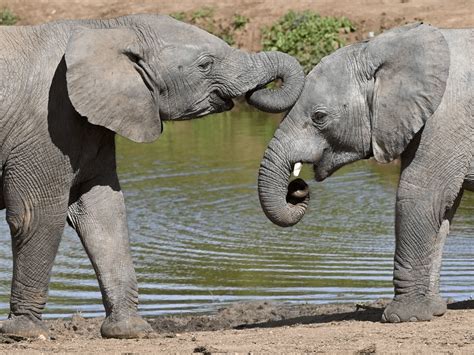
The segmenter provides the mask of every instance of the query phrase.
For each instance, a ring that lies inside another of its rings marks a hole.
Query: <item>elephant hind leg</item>
[[[10,309],[9,319],[1,324],[0,332],[29,337],[47,336],[47,331],[41,321],[42,315],[46,302],[51,271],[66,221],[67,201],[67,194],[51,194],[50,190],[47,197],[44,189],[39,186],[35,187],[35,182],[28,179],[27,174],[20,174],[7,171],[4,181],[4,193],[7,212],[6,217],[10,228],[13,254],[13,275],[11,288]]]

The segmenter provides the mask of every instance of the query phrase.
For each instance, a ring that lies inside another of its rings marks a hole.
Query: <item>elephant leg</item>
[[[103,302],[106,312],[106,318],[101,328],[102,337],[113,338],[136,338],[152,331],[150,325],[137,314],[138,296],[138,288],[130,251],[124,200],[117,181],[112,184],[97,184],[85,189],[78,199],[69,208],[68,221],[77,232],[94,267],[102,294]]]
[[[394,276],[395,296],[393,301],[388,305],[383,314],[382,321],[391,322],[420,321],[430,320],[434,316],[440,316],[446,312],[446,303],[439,294],[439,281],[443,249],[453,216],[460,202],[463,190],[461,189],[455,198],[448,198],[444,193],[434,189],[424,188],[416,188],[402,180],[398,192],[396,214],[396,249],[394,263]]]
[[[11,287],[10,312],[8,319],[1,324],[0,332],[28,337],[48,336],[48,332],[41,320],[46,301],[51,271],[66,221],[67,209],[67,194],[58,194],[53,198],[48,190],[45,194],[45,189],[32,187],[35,183],[22,181],[22,177],[27,176],[23,174],[5,181],[5,202],[7,211],[6,218],[10,228],[13,254],[13,275]],[[49,198],[44,196],[50,194]]]
[[[5,207],[3,192],[3,175],[1,171],[0,172],[0,210],[3,210]]]
[[[433,315],[438,316],[443,315],[446,311],[446,303],[439,294],[440,278],[440,274],[442,263],[442,255],[446,239],[449,233],[452,220],[461,201],[464,191],[462,188],[455,200],[453,206],[446,211],[445,215],[440,227],[434,243],[435,249],[433,253],[432,268],[431,266],[429,277],[429,291],[433,296],[438,306],[437,309],[433,309]]]

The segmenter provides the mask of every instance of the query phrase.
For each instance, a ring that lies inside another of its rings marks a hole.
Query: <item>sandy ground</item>
[[[85,319],[77,315],[71,319],[48,321],[52,339],[31,341],[15,337],[0,336],[0,353],[21,352],[30,353],[34,352],[131,353],[291,353],[339,352],[363,354],[392,352],[413,353],[474,353],[474,300],[451,304],[446,315],[427,323],[383,324],[379,322],[385,301],[358,308],[355,304],[318,306],[310,305],[291,306],[282,304],[275,305],[264,303],[239,304],[220,310],[217,314],[204,316],[164,317],[149,320],[156,332],[147,339],[133,340],[103,340],[99,336],[100,319]],[[290,9],[300,10],[311,9],[326,15],[348,16],[358,27],[351,40],[366,38],[369,31],[379,32],[384,29],[408,22],[421,20],[440,27],[474,27],[474,0],[339,0],[335,2],[331,0],[291,0],[256,1],[246,0],[223,1],[211,0],[131,0],[127,1],[97,0],[0,0],[0,9],[8,7],[21,17],[19,24],[35,24],[63,18],[102,18],[134,13],[151,12],[168,13],[193,10],[205,6],[214,6],[216,18],[228,19],[236,12],[252,19],[236,41],[239,46],[252,50],[259,49],[260,27],[271,23]]]
[[[357,305],[353,304],[327,305],[293,305],[262,303],[248,303],[238,304],[219,310],[216,314],[195,316],[163,317],[148,320],[156,332],[147,338],[131,340],[101,339],[99,333],[101,319],[85,319],[77,315],[70,319],[48,321],[52,340],[27,340],[14,337],[0,336],[0,353],[64,352],[121,353],[202,353],[206,354],[215,353],[348,353],[363,354],[396,352],[401,353],[461,353],[470,354],[474,353],[474,300],[450,304],[447,314],[430,322],[395,324],[384,324],[379,322],[386,299],[369,304]]]

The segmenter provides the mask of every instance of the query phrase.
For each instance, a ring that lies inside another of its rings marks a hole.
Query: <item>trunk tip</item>
[[[293,205],[297,205],[306,201],[309,197],[309,187],[305,181],[300,178],[298,178],[290,182],[288,186],[288,190],[286,198],[287,202]]]

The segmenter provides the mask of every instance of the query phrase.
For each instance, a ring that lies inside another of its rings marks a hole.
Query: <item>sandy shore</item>
[[[361,354],[394,352],[411,353],[474,353],[474,300],[451,303],[446,314],[429,322],[394,324],[384,324],[379,321],[384,307],[388,301],[382,300],[377,302],[362,304],[297,305],[262,303],[248,303],[236,304],[209,315],[168,316],[147,319],[156,332],[145,339],[124,340],[102,339],[99,333],[101,318],[86,319],[78,315],[72,318],[46,321],[50,330],[51,340],[28,340],[4,335],[0,337],[0,353],[62,352],[103,353],[236,353],[314,353],[318,352],[333,353],[354,353]]]

